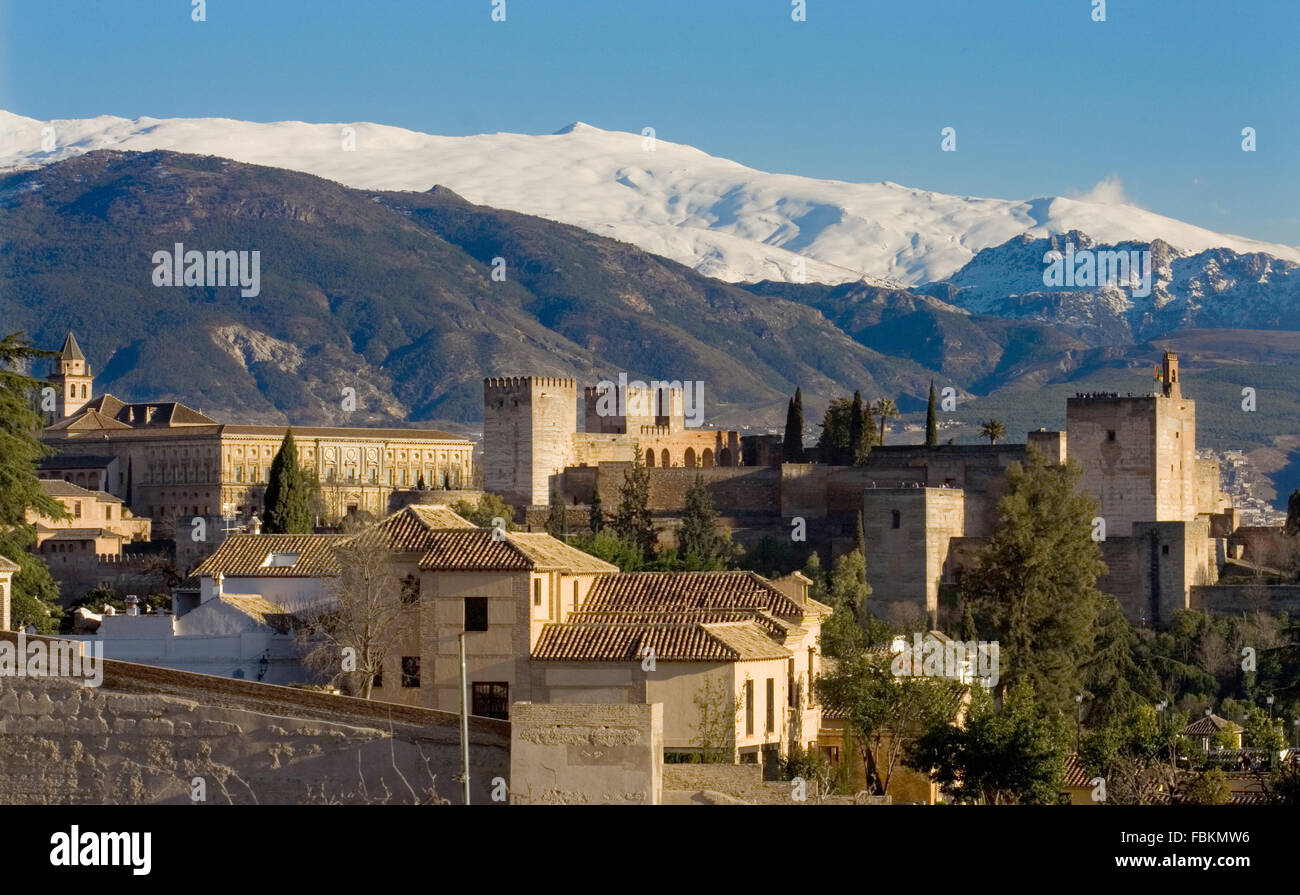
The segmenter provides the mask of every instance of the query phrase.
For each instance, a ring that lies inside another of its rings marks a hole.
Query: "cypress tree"
[[[553,490],[550,496],[548,515],[546,523],[546,532],[554,537],[562,540],[567,532],[567,528],[564,504],[557,490]]]
[[[849,428],[849,450],[848,465],[857,465],[865,454],[864,422],[863,403],[861,392],[857,390],[854,395],[850,413]]]
[[[783,461],[788,462],[795,462],[795,410],[793,397],[788,402],[783,441]]]
[[[264,499],[265,515],[262,528],[266,533],[303,534],[312,532],[311,485],[298,463],[296,445],[290,428],[286,435],[273,461]]]
[[[926,422],[926,446],[937,446],[936,395],[933,380],[930,383]]]
[[[784,433],[784,461],[789,462],[805,462],[803,439],[804,420],[802,402],[801,388],[797,387],[794,397],[789,402]]]

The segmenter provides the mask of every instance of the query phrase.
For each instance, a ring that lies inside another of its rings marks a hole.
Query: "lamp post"
[[[460,673],[460,710],[462,775],[464,799],[464,804],[468,806],[471,802],[470,791],[468,712],[465,633],[463,630],[459,635]]]
[[[1269,708],[1269,717],[1271,722],[1272,718],[1273,706],[1275,698],[1273,694],[1269,694],[1266,698],[1266,702]]]
[[[1081,744],[1081,732],[1082,710],[1081,706],[1083,699],[1083,694],[1076,694],[1075,699],[1077,705],[1076,718],[1076,753],[1079,752]]]

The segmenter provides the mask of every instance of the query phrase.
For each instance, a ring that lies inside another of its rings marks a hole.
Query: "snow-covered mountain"
[[[1261,253],[1241,253],[1222,247],[1193,252],[1183,251],[1161,240],[1104,244],[1085,233],[1073,231],[1045,238],[1020,237],[982,251],[940,287],[927,287],[968,311],[1015,319],[1025,319],[1057,326],[1093,344],[1122,344],[1154,338],[1178,330],[1197,328],[1208,329],[1300,330],[1300,264]],[[1047,281],[1044,276],[1055,261],[1078,272],[1089,262],[1094,268],[1090,281]],[[1129,276],[1104,278],[1098,271],[1112,272],[1121,253]],[[1110,252],[1105,264],[1099,259]]]
[[[687,146],[577,123],[551,135],[487,134],[464,137],[437,136],[376,124],[253,123],[226,119],[127,119],[112,117],[44,122],[0,111],[0,170],[40,165],[97,149],[142,150],[166,149],[304,171],[357,188],[423,191],[441,183],[473,202],[561,221],[628,242],[726,281],[788,280],[836,283],[868,278],[912,284],[944,279],[968,263],[979,252],[1025,234],[1037,238],[1078,229],[1105,243],[1159,239],[1186,253],[1224,248],[1300,262],[1300,248],[1220,234],[1130,206],[1056,197],[1018,201],[946,195],[888,183],[851,183],[762,172]]]

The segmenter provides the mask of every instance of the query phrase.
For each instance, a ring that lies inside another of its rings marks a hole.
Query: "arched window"
[[[81,398],[88,398],[87,389],[87,385],[82,383],[81,388]]]
[[[714,467],[714,457],[712,449],[707,448],[703,450],[701,457],[703,467]]]
[[[670,454],[666,448],[661,451],[661,464],[665,469],[671,466]]]
[[[685,452],[684,457],[684,466],[687,468],[694,468],[696,464],[695,452],[693,448],[688,447]]]
[[[655,455],[653,449],[648,449],[646,453],[646,467],[655,467]]]

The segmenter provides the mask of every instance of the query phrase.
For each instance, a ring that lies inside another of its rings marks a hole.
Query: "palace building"
[[[123,499],[136,515],[152,519],[155,537],[171,537],[193,517],[250,517],[264,512],[262,501],[274,457],[290,427],[225,423],[176,401],[127,403],[109,394],[94,395],[92,370],[74,335],[69,332],[49,380],[58,392],[54,417],[44,431],[44,442],[58,453],[41,467],[43,477],[80,481]],[[319,477],[327,517],[336,519],[357,511],[386,514],[393,491],[415,488],[421,480],[430,488],[468,488],[473,474],[472,441],[437,429],[292,427],[301,466]]]

